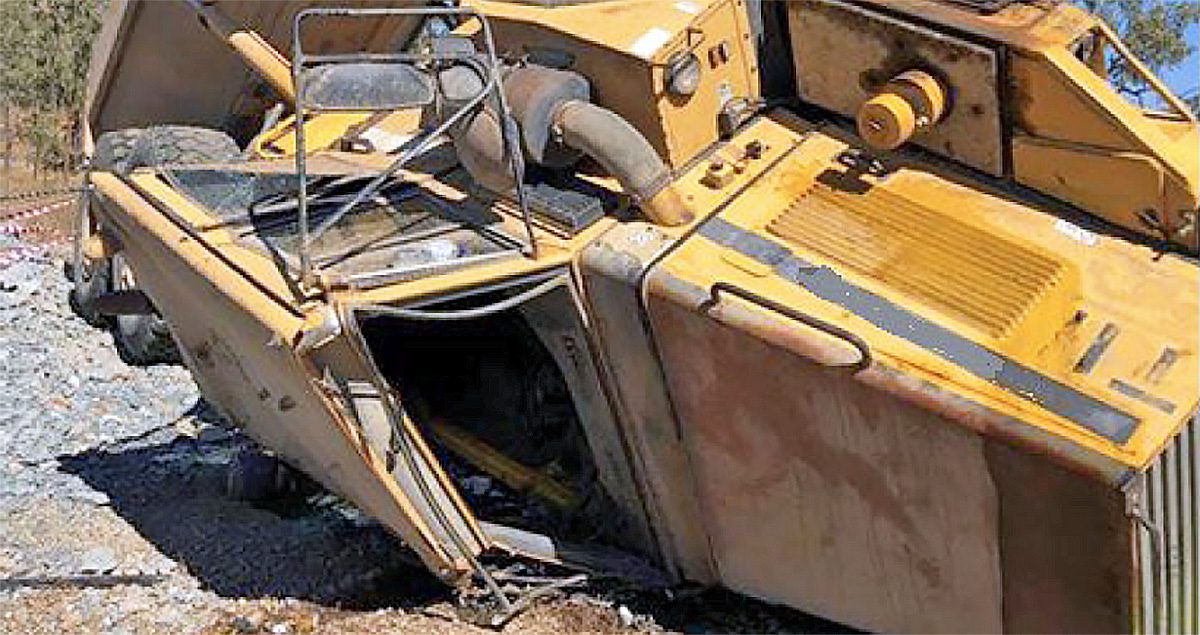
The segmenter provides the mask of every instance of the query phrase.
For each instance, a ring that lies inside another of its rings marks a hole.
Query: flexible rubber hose
[[[649,218],[659,224],[673,226],[689,222],[693,217],[672,185],[672,176],[667,166],[643,135],[626,120],[614,112],[587,102],[572,100],[562,104],[555,113],[554,122],[565,145],[578,149],[602,165],[642,207]]]

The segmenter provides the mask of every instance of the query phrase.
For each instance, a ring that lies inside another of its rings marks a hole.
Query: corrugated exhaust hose
[[[669,226],[681,225],[692,220],[692,214],[672,185],[672,176],[667,166],[643,135],[618,114],[590,103],[575,100],[562,103],[555,112],[554,123],[565,145],[579,150],[602,165],[641,206],[648,217],[656,223]]]
[[[449,131],[459,161],[478,184],[490,190],[503,193],[511,191],[515,186],[513,171],[508,164],[500,120],[492,106],[486,100],[475,113],[469,114],[465,120]],[[438,81],[447,106],[453,112],[470,101],[487,86],[480,69],[462,63],[439,72]]]
[[[556,168],[569,165],[571,154],[562,150],[576,151],[590,157],[603,167],[641,207],[649,219],[658,224],[672,226],[688,223],[694,217],[674,188],[670,170],[642,134],[618,114],[587,101],[586,80],[577,73],[534,66],[509,68],[503,82],[515,121],[520,125],[528,161]],[[507,167],[499,119],[490,107],[486,106],[451,133],[456,150],[464,167],[480,185],[497,192],[508,192],[515,186],[511,170]],[[440,74],[441,86],[452,102],[481,89],[485,82],[475,72],[464,67],[456,67]],[[556,150],[556,143],[566,148]]]

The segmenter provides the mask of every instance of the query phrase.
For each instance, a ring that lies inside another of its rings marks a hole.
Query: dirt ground
[[[0,251],[20,255],[0,263],[0,634],[350,633],[459,634],[497,632],[473,625],[459,596],[418,566],[400,541],[336,496],[321,492],[253,505],[227,496],[228,463],[254,445],[224,423],[200,397],[185,368],[169,366],[130,368],[114,352],[110,333],[85,324],[68,309],[62,246],[43,249],[0,231]],[[502,632],[540,635],[647,632],[815,632],[833,630],[834,625],[729,593],[684,588],[635,590],[614,581],[590,580],[541,599],[502,628]],[[494,567],[520,567],[522,563],[497,561]]]

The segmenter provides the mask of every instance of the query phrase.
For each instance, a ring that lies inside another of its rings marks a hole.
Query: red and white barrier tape
[[[0,214],[0,220],[5,221],[19,221],[42,216],[71,205],[74,201],[70,200],[66,200],[50,204],[26,209],[15,212]]]
[[[48,190],[30,191],[4,195],[0,195],[0,202],[13,201],[22,201],[31,199],[79,193],[80,189],[73,187],[68,188],[60,188]]]
[[[0,250],[0,269],[6,268],[19,262],[43,256],[48,249],[71,242],[71,238],[59,238],[52,241],[42,243],[34,245],[24,245],[10,249]]]
[[[32,243],[25,243],[0,250],[0,269],[6,268],[19,262],[43,256],[48,249],[71,242],[71,238],[63,235],[62,230],[52,227],[45,227],[29,222],[40,217],[46,216],[72,206],[74,200],[68,199],[7,213],[0,212],[0,235],[13,237],[19,239],[36,241]]]
[[[54,228],[50,228],[35,226],[24,226],[16,224],[0,224],[0,234],[16,237],[20,237],[39,234],[59,234],[62,232]]]

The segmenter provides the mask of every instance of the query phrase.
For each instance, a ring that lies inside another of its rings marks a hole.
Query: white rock
[[[107,494],[89,488],[85,488],[71,494],[71,498],[75,500],[92,504],[98,506],[102,506],[110,504],[111,500]]]
[[[620,605],[617,610],[618,617],[621,627],[628,628],[632,626],[634,622],[634,616],[631,610],[626,605]]]
[[[106,547],[96,547],[85,552],[80,562],[80,570],[84,573],[96,573],[101,574],[110,572],[117,568],[119,563],[115,554],[112,550]]]

